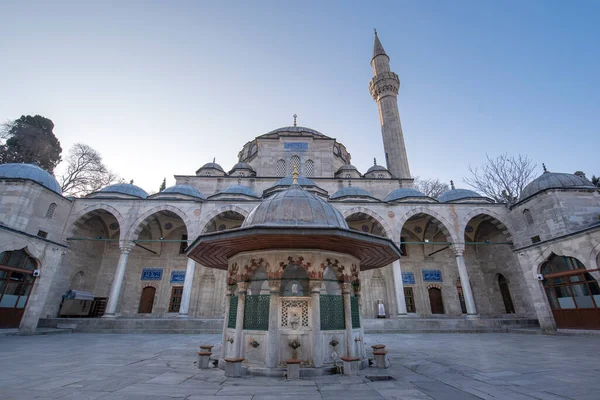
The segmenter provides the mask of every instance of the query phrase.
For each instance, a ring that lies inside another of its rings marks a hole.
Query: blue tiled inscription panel
[[[183,283],[185,280],[185,272],[187,271],[173,271],[172,270],[170,283]]]
[[[423,275],[423,281],[426,282],[442,282],[442,275],[440,270],[424,270],[422,271]]]
[[[403,284],[415,284],[415,280],[414,273],[412,272],[402,272],[402,278]]]
[[[284,144],[284,150],[294,151],[299,152],[304,152],[308,151],[308,143],[306,142],[287,142],[285,143]]]
[[[143,268],[141,276],[141,280],[161,280],[162,278],[163,269],[161,268]]]

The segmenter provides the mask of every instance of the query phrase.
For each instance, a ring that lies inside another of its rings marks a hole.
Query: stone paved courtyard
[[[386,370],[369,369],[361,371],[361,377],[328,376],[289,382],[283,379],[261,377],[225,378],[223,372],[217,369],[202,371],[194,368],[195,352],[199,343],[218,343],[222,335],[78,334],[28,336],[0,336],[0,399],[137,399],[152,400],[177,398],[193,400],[216,399],[242,400],[281,399],[370,399],[512,399],[600,399],[598,388],[600,339],[593,337],[575,337],[516,334],[402,334],[366,335],[367,344],[380,342],[388,345],[392,366]],[[369,382],[365,375],[392,375],[396,381]]]

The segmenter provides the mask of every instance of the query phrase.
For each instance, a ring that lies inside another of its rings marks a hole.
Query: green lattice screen
[[[352,297],[350,298],[351,302],[351,312],[352,324],[352,328],[360,328],[360,322],[359,309],[358,298],[356,297]]]
[[[343,296],[339,295],[320,295],[320,320],[321,330],[340,330],[345,329],[344,306]]]
[[[231,296],[230,299],[230,304],[228,320],[228,328],[236,328],[237,310],[238,300],[238,296]]]
[[[243,329],[260,330],[268,330],[269,321],[270,295],[247,295],[244,311],[244,318]]]

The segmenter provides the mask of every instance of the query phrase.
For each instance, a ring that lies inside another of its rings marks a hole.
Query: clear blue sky
[[[399,105],[412,174],[461,183],[469,165],[479,165],[487,153],[494,156],[504,152],[526,154],[552,171],[600,174],[600,1],[392,1],[388,2],[310,1],[188,1],[110,1],[36,2],[3,0],[0,4],[0,120],[14,119],[23,114],[40,114],[55,121],[55,132],[66,152],[76,142],[86,143],[100,151],[109,167],[147,190],[157,190],[164,176],[173,185],[173,174],[190,174],[214,157],[228,171],[236,161],[238,152],[246,141],[278,127],[291,125],[294,112],[300,125],[316,129],[343,142],[351,153],[353,163],[364,173],[375,157],[384,162],[377,108],[368,91],[373,33],[375,27],[401,81]]]

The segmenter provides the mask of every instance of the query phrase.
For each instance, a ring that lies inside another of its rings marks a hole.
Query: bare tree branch
[[[419,177],[415,177],[413,185],[418,190],[423,193],[427,196],[434,198],[438,197],[442,194],[451,189],[447,184],[442,182],[438,179],[422,179]]]
[[[511,203],[517,200],[525,186],[533,179],[533,174],[537,166],[531,159],[524,155],[510,156],[506,154],[493,158],[486,154],[486,161],[481,167],[473,167],[469,165],[470,176],[463,179],[463,181],[486,196],[491,198],[498,202],[506,202]]]
[[[59,178],[63,193],[74,196],[83,196],[96,191],[106,186],[116,182],[119,178],[115,173],[111,171],[103,164],[101,155],[95,150],[86,144],[77,143],[72,147],[66,160],[67,165],[63,174]]]

